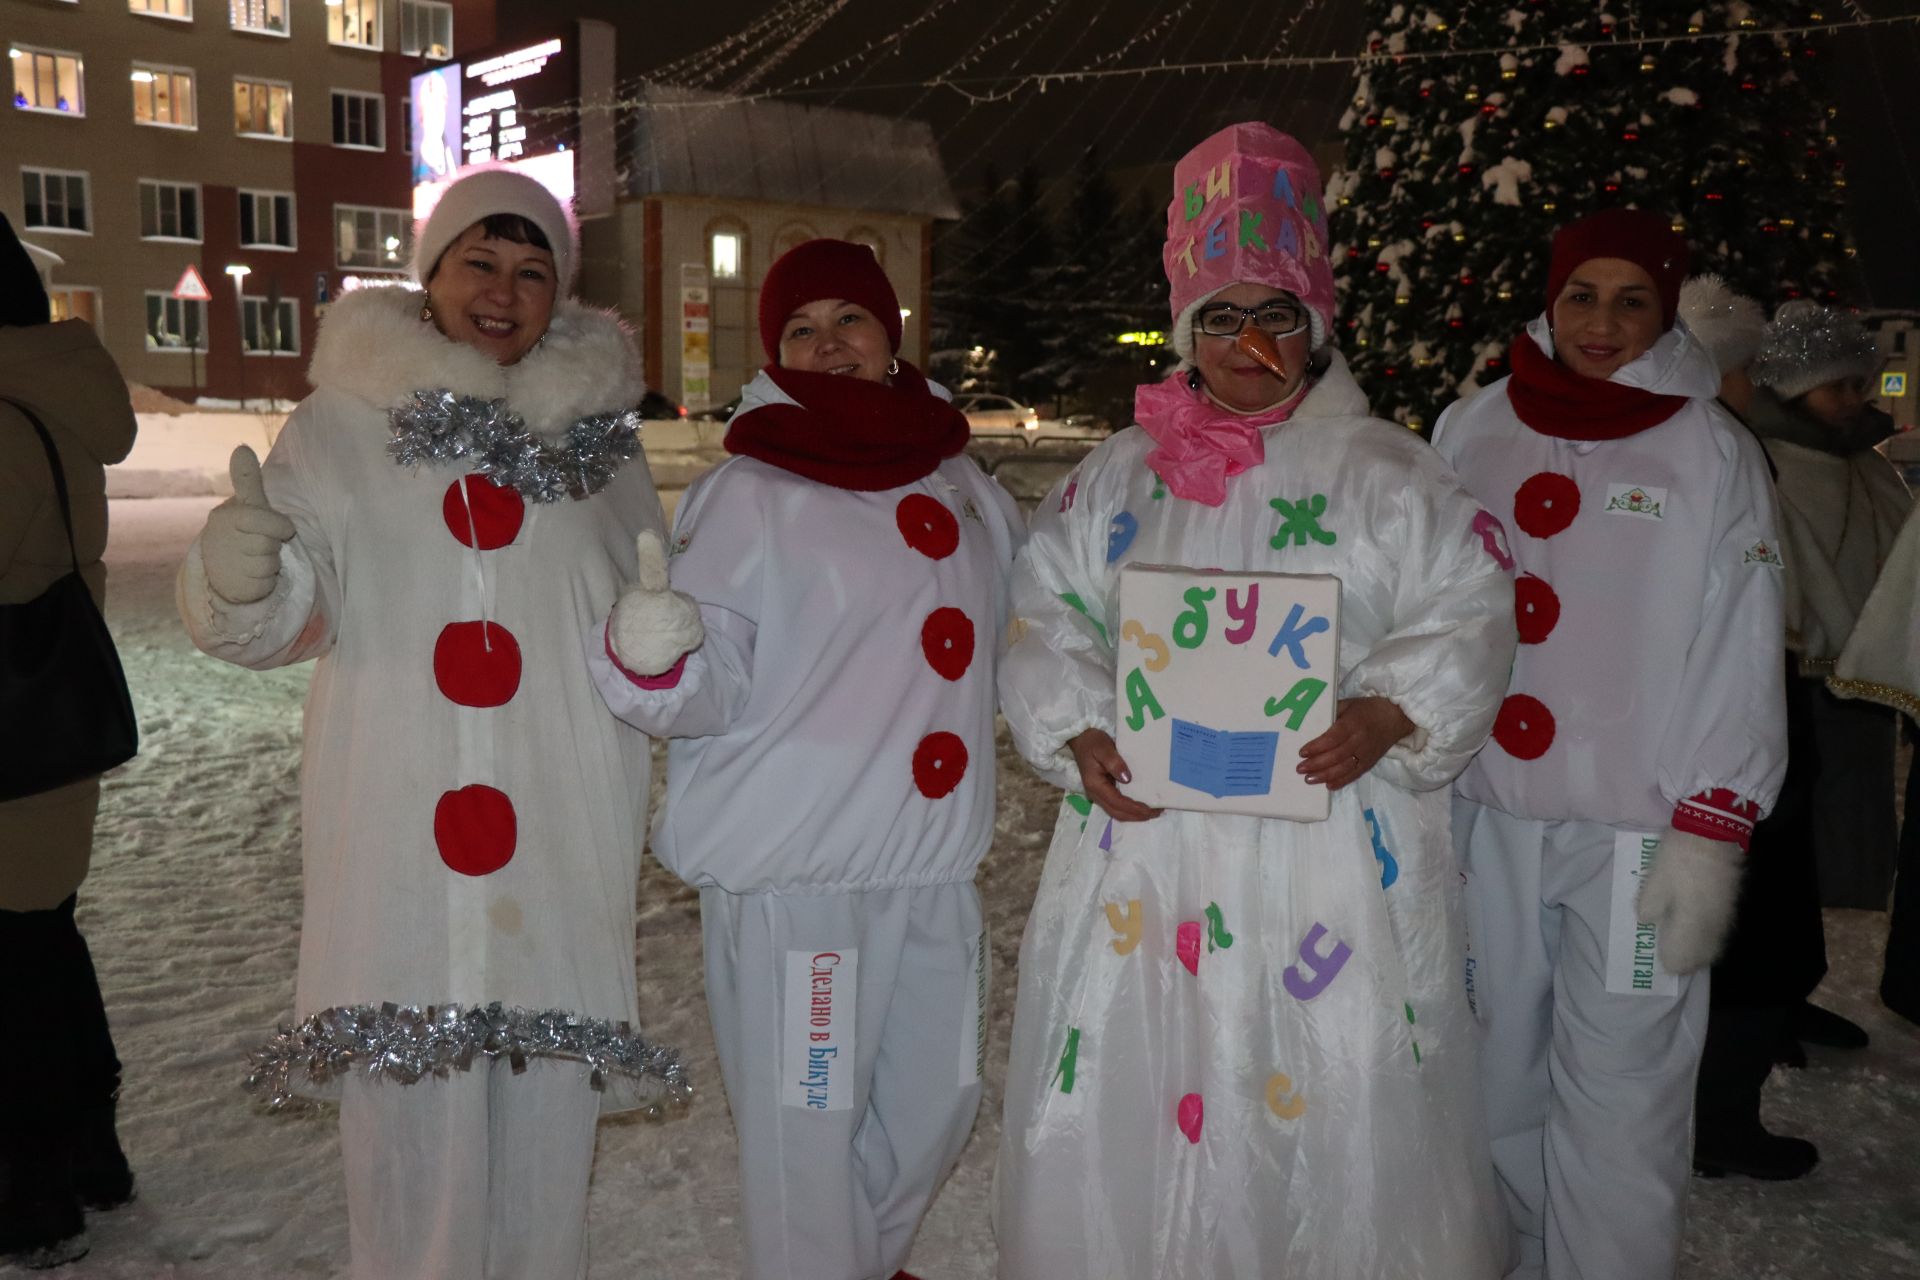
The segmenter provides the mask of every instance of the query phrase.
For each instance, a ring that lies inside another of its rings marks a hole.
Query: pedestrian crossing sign
[[[1880,379],[1880,396],[1889,398],[1904,397],[1907,393],[1907,374],[1903,372],[1882,372]]]

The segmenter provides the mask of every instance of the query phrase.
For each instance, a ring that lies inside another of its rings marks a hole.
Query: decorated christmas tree
[[[1342,288],[1340,341],[1377,413],[1424,427],[1457,395],[1506,374],[1509,342],[1541,309],[1553,228],[1596,208],[1629,205],[1670,215],[1691,243],[1695,271],[1715,271],[1767,306],[1801,295],[1844,302],[1851,274],[1841,157],[1817,74],[1825,48],[1820,38],[1776,30],[1822,20],[1818,4],[1762,0],[1615,6],[1575,0],[1445,0],[1432,4],[1374,0],[1367,51],[1346,116],[1347,168],[1330,186],[1335,264]]]

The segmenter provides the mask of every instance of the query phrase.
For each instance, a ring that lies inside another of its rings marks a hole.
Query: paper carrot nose
[[[1250,324],[1242,328],[1236,339],[1236,347],[1282,381],[1286,381],[1289,375],[1285,365],[1272,338],[1264,331]]]

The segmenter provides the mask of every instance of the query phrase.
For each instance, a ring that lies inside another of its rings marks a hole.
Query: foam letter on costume
[[[1189,278],[1198,274],[1198,267],[1194,257],[1195,240],[1190,235],[1175,255],[1176,259],[1185,264]]]
[[[1184,188],[1183,197],[1183,208],[1186,220],[1190,222],[1199,216],[1204,207],[1204,200],[1200,193],[1198,183],[1190,183]]]
[[[1209,623],[1206,605],[1217,593],[1215,588],[1195,588],[1187,589],[1182,595],[1189,608],[1176,617],[1173,627],[1173,636],[1175,644],[1184,649],[1196,649],[1202,644],[1207,634]]]
[[[1165,669],[1170,661],[1170,652],[1163,637],[1145,632],[1144,626],[1137,620],[1128,620],[1122,623],[1121,634],[1123,640],[1133,642],[1149,655],[1143,664],[1147,670],[1157,672]]]
[[[1284,255],[1298,257],[1300,252],[1299,235],[1292,221],[1286,220],[1281,222],[1276,239],[1276,250]]]
[[[1258,251],[1266,251],[1268,247],[1266,242],[1258,233],[1257,229],[1264,216],[1258,211],[1242,209],[1239,214],[1239,225],[1237,239],[1237,247],[1251,246]]]
[[[1224,256],[1226,252],[1226,238],[1225,219],[1223,215],[1215,219],[1209,226],[1205,234],[1205,259],[1210,260]]]
[[[1244,603],[1240,600],[1236,589],[1228,588],[1225,600],[1226,612],[1235,625],[1229,627],[1222,633],[1230,643],[1236,645],[1244,644],[1252,636],[1256,626],[1259,597],[1259,583],[1247,585]]]
[[[1333,545],[1337,540],[1337,533],[1324,530],[1318,522],[1327,510],[1327,500],[1324,494],[1315,494],[1308,498],[1295,503],[1282,498],[1271,499],[1269,505],[1281,514],[1282,524],[1269,543],[1275,549],[1282,549],[1290,543],[1295,546],[1304,546],[1309,539],[1324,545]]]
[[[1222,911],[1217,903],[1209,903],[1204,913],[1208,922],[1208,952],[1220,949],[1230,948],[1234,941],[1233,935],[1226,930]]]
[[[1316,263],[1321,257],[1322,249],[1319,237],[1312,228],[1308,227],[1305,232],[1305,261],[1310,265]]]
[[[1310,666],[1304,653],[1303,642],[1308,638],[1330,628],[1329,620],[1323,616],[1317,616],[1303,624],[1304,605],[1293,603],[1288,615],[1269,646],[1269,656],[1277,656],[1282,648],[1286,648],[1298,669],[1307,670]]]
[[[1129,672],[1126,683],[1129,711],[1125,721],[1132,731],[1139,731],[1149,719],[1157,720],[1164,717],[1165,713],[1149,686],[1144,674],[1138,667]]]
[[[1316,922],[1301,943],[1298,950],[1300,964],[1288,966],[1283,975],[1283,983],[1289,994],[1302,1001],[1311,1000],[1324,991],[1345,965],[1353,952],[1346,943],[1337,941],[1330,952],[1323,956],[1318,953],[1318,942],[1328,934],[1323,924]],[[1312,977],[1302,973],[1302,966]]]
[[[1288,171],[1284,168],[1276,171],[1272,192],[1273,198],[1283,201],[1291,208],[1298,208],[1298,199]]]
[[[1123,914],[1119,903],[1109,902],[1105,904],[1105,912],[1109,925],[1120,936],[1110,941],[1115,954],[1123,956],[1130,954],[1139,944],[1143,929],[1143,920],[1141,899],[1129,899]]]
[[[1303,1095],[1292,1093],[1293,1083],[1285,1073],[1276,1073],[1270,1079],[1266,1088],[1266,1101],[1269,1108],[1279,1119],[1288,1120],[1298,1119],[1307,1110]]]
[[[1206,200],[1209,204],[1217,197],[1232,198],[1231,181],[1231,170],[1228,162],[1223,161],[1207,174]]]
[[[1265,713],[1270,716],[1290,712],[1286,726],[1291,731],[1297,731],[1308,712],[1327,687],[1326,681],[1308,677],[1299,680],[1283,699],[1267,699]]]
[[[1071,1094],[1073,1087],[1077,1063],[1077,1053],[1081,1030],[1077,1028],[1069,1028],[1065,1046],[1056,1071],[1050,1083],[1059,1083],[1061,1093]]]

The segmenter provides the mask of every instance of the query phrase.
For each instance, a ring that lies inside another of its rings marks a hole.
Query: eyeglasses
[[[1243,308],[1227,303],[1214,303],[1202,308],[1195,319],[1196,327],[1207,335],[1226,338],[1237,335],[1249,320],[1271,337],[1280,338],[1290,336],[1308,328],[1309,320],[1305,311],[1293,303],[1285,301],[1270,301],[1251,308]]]

